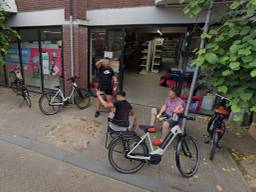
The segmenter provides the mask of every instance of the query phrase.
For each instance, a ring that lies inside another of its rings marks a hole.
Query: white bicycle
[[[80,78],[76,76],[69,78],[68,80],[72,82],[72,88],[70,92],[69,96],[65,97],[61,89],[60,90],[60,86],[56,86],[55,88],[58,88],[57,92],[53,93],[51,92],[45,93],[40,97],[39,102],[39,107],[42,113],[46,115],[51,115],[55,114],[59,111],[61,106],[68,105],[66,104],[72,103],[73,100],[79,109],[85,109],[89,106],[90,102],[90,93],[88,90],[77,87],[79,86],[76,84],[76,80]]]
[[[110,133],[111,128],[108,127],[108,133],[113,134],[113,133],[117,134],[117,137],[113,139],[107,147],[108,149],[108,158],[111,165],[118,172],[127,174],[134,173],[140,170],[145,164],[147,162],[151,164],[159,164],[161,161],[162,156],[163,156],[167,149],[173,142],[176,137],[178,137],[175,156],[176,156],[176,165],[178,169],[182,176],[187,177],[191,177],[197,172],[199,163],[199,152],[196,141],[193,137],[186,135],[185,131],[182,131],[180,127],[178,121],[170,130],[168,134],[162,143],[158,148],[154,150],[150,137],[150,133],[155,133],[156,129],[152,126],[142,125],[138,126],[146,133],[140,137],[134,132],[120,132],[116,133],[113,129]],[[181,117],[190,120],[194,120],[194,118],[186,116]],[[148,139],[149,149],[146,142],[144,142]],[[113,121],[110,118],[109,122]]]

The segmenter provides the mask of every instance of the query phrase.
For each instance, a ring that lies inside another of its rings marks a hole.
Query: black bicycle
[[[150,133],[155,133],[156,129],[151,126],[143,125],[138,126],[146,133],[140,137],[134,132],[114,132],[117,136],[107,145],[108,151],[108,158],[111,165],[115,170],[121,173],[127,174],[134,173],[140,170],[145,164],[147,162],[151,164],[159,164],[163,156],[167,149],[177,136],[178,139],[176,147],[176,151],[175,155],[176,159],[176,165],[178,169],[182,176],[187,177],[191,177],[197,172],[199,163],[199,151],[196,142],[194,138],[185,134],[178,123],[172,127],[161,145],[157,149],[153,149],[153,146],[150,137]],[[108,125],[108,133],[113,134],[113,130],[111,129],[112,123],[111,125],[112,120],[109,120]],[[182,117],[190,120],[194,120],[194,118],[184,116]],[[149,148],[146,142],[146,138],[148,140]]]
[[[28,90],[24,83],[23,79],[19,78],[18,79],[17,72],[13,71],[12,70],[9,74],[9,78],[11,82],[10,85],[11,89],[15,92],[14,93],[23,97],[24,101],[28,106],[30,109],[32,106],[32,104],[30,95]]]
[[[208,123],[207,129],[209,140],[205,142],[211,144],[211,148],[209,154],[209,159],[212,160],[214,159],[214,156],[216,152],[216,149],[219,148],[219,143],[223,136],[226,130],[225,122],[224,121],[229,115],[231,111],[231,109],[229,105],[229,99],[228,99],[225,97],[216,93],[214,93],[211,91],[217,98],[217,102],[216,106],[214,110],[214,114],[211,118]]]
[[[76,76],[70,78],[67,80],[72,82],[72,88],[70,92],[69,96],[65,97],[60,87],[61,86],[56,86],[55,88],[59,89],[55,92],[49,92],[45,93],[40,97],[39,102],[39,107],[42,113],[46,115],[52,115],[57,113],[60,109],[60,107],[73,102],[76,104],[79,109],[85,109],[89,107],[90,101],[90,95],[91,95],[89,91],[85,89],[79,88],[77,84],[76,85],[76,80],[80,78]]]

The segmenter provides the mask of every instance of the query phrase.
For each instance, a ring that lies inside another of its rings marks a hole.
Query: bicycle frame
[[[161,145],[155,150],[153,149],[153,145],[151,141],[150,134],[149,132],[148,132],[142,136],[140,141],[132,148],[127,155],[128,158],[135,159],[145,160],[149,160],[151,159],[151,155],[158,155],[162,156],[165,152],[169,146],[173,141],[176,137],[176,136],[181,134],[183,133],[179,125],[174,125],[176,126],[172,127],[170,131],[166,137]],[[146,139],[148,139],[149,143],[150,149],[149,155],[145,156],[137,155],[132,155],[133,151]]]
[[[70,96],[64,97],[64,95],[61,89],[58,89],[58,90],[55,94],[53,98],[51,99],[50,104],[50,105],[55,106],[64,105],[64,101],[65,102],[69,100],[71,100],[71,98],[72,98],[77,87],[78,87],[76,83],[74,83],[76,82],[72,83],[72,89],[69,95]],[[62,99],[62,102],[60,103],[52,103],[54,100],[59,94]]]

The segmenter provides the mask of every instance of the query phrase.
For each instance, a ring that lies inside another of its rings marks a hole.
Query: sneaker
[[[154,140],[153,139],[152,144],[156,146],[160,146],[162,142],[159,140]]]
[[[100,116],[100,112],[98,111],[96,111],[95,114],[95,118],[98,118]]]

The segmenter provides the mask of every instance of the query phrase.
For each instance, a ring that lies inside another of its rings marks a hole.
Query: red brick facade
[[[46,0],[42,1],[36,0],[16,0],[18,11],[31,11],[48,10],[53,9],[64,8],[65,10],[65,18],[68,19],[69,17],[69,0]],[[87,2],[86,0],[73,0],[73,17],[76,19],[85,19],[86,16]]]
[[[154,5],[155,0],[88,0],[88,9],[93,9],[110,8],[121,8],[126,7],[141,6]]]
[[[81,26],[77,25],[73,27],[74,37],[73,41],[74,45],[74,75],[79,76],[80,78],[78,82],[79,85],[84,88],[88,86],[88,78],[87,80],[88,74],[88,59],[87,50],[88,40],[87,41],[88,34],[88,28],[85,26]],[[70,46],[70,26],[68,25],[64,25],[63,28],[63,44],[64,66],[64,74],[65,86],[65,90],[66,94],[68,92],[70,88],[70,84],[71,83],[66,80],[71,76]]]

